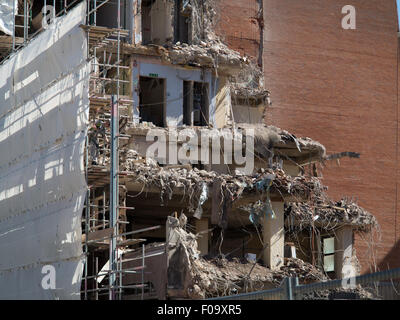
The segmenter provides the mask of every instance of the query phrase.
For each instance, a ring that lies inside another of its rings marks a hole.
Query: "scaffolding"
[[[87,0],[86,23],[80,27],[87,33],[88,58],[91,63],[91,71],[89,81],[89,129],[86,141],[85,162],[85,172],[88,186],[82,221],[82,242],[85,259],[81,293],[81,299],[123,299],[126,292],[139,299],[144,299],[146,293],[150,293],[151,285],[145,284],[146,260],[145,239],[135,238],[138,234],[160,228],[157,226],[126,232],[129,223],[126,218],[126,211],[135,209],[126,205],[125,194],[119,191],[125,187],[119,183],[119,177],[125,174],[119,170],[120,148],[127,144],[127,136],[120,131],[130,122],[133,102],[130,90],[131,84],[129,58],[123,51],[122,42],[131,42],[131,31],[121,28],[121,8],[130,5],[133,9],[133,0]],[[33,0],[18,0],[18,8],[13,8],[14,16],[13,35],[0,35],[0,63],[6,61],[44,30],[58,17],[66,14],[76,5],[86,0],[40,0],[40,13],[33,18]],[[98,11],[106,5],[116,6],[116,16],[107,15],[107,19],[116,21],[116,27],[112,28],[98,25]],[[125,278],[134,274],[140,279],[139,283],[127,284]],[[129,268],[125,266],[132,260],[141,262],[139,266]],[[133,259],[123,259],[127,252],[140,255]],[[34,20],[42,23],[39,28],[32,28]]]
[[[134,290],[141,300],[145,298],[145,291],[149,292],[149,286],[144,283],[146,264],[145,239],[136,238],[140,233],[159,228],[158,226],[127,232],[126,229],[129,224],[126,218],[126,211],[135,209],[126,205],[126,192],[119,192],[125,188],[120,182],[121,172],[119,168],[120,148],[127,144],[127,136],[121,132],[129,122],[130,109],[133,104],[130,92],[131,79],[122,79],[123,74],[129,74],[129,60],[122,50],[122,42],[130,42],[130,31],[121,27],[121,5],[133,0],[89,0],[87,4],[87,24],[81,27],[87,32],[88,46],[88,56],[92,63],[92,71],[90,77],[90,122],[92,126],[89,130],[86,147],[86,173],[88,184],[87,197],[84,216],[84,249],[86,260],[83,281],[82,295],[85,300],[106,298],[110,300],[123,299],[127,292]],[[106,4],[112,4],[117,6],[116,17],[117,24],[116,29],[97,25],[97,18],[98,10]],[[128,268],[125,264],[133,259],[123,259],[126,253],[140,253],[140,266]],[[125,280],[131,275],[139,275],[140,283],[127,284]],[[99,271],[99,257],[105,258],[108,249],[108,259],[103,268]],[[99,286],[100,282],[108,280],[108,285]]]

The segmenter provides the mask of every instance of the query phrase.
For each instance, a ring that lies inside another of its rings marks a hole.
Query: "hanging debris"
[[[327,280],[326,276],[319,270],[310,264],[299,259],[291,258],[285,259],[285,263],[280,270],[273,271],[257,263],[249,263],[248,261],[236,259],[229,260],[220,258],[215,258],[211,260],[206,260],[200,257],[200,253],[197,248],[196,235],[185,231],[178,218],[168,217],[167,225],[168,233],[167,243],[168,251],[168,293],[170,297],[178,298],[201,299],[211,297],[221,296],[254,291],[277,287],[281,285],[283,279],[289,276],[295,276],[299,278],[300,283],[310,283],[308,282]]]
[[[286,206],[285,213],[288,220],[294,219],[296,221],[296,225],[301,229],[307,228],[314,224],[324,229],[333,229],[339,226],[346,225],[353,226],[361,230],[366,230],[378,226],[378,223],[375,217],[370,213],[349,199],[345,199],[335,202],[327,198],[325,194],[321,194],[318,196],[314,194],[313,201],[306,203],[300,203],[298,202],[290,203]]]

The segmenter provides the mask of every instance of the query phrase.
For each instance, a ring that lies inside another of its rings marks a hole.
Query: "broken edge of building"
[[[55,5],[54,21],[43,31],[41,25],[43,0],[18,1],[18,9],[23,11],[23,32],[16,30],[13,36],[2,34],[2,55],[8,58],[1,64],[0,111],[0,150],[11,150],[0,156],[0,221],[1,247],[0,282],[0,298],[160,299],[205,298],[276,287],[285,276],[298,275],[303,283],[342,276],[344,266],[352,265],[357,270],[357,259],[352,245],[354,232],[368,232],[378,225],[373,216],[348,199],[333,203],[326,195],[317,173],[316,164],[327,159],[325,147],[309,138],[299,138],[284,130],[264,124],[264,115],[270,103],[270,93],[265,89],[262,73],[255,62],[228,48],[213,31],[219,8],[213,1],[170,0],[70,1]],[[59,281],[49,291],[40,287],[45,266],[55,266]],[[227,156],[235,143],[241,146],[241,162]],[[148,154],[156,140],[170,146],[165,153],[159,147],[153,155]],[[214,162],[214,143],[219,146],[217,156],[227,161]],[[246,157],[250,148],[253,162],[249,172]],[[225,143],[227,137],[233,137],[233,142]]]

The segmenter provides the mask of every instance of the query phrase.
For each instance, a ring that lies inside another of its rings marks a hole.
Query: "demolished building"
[[[368,232],[378,224],[373,216],[348,199],[336,202],[329,199],[317,175],[306,170],[327,158],[325,147],[309,138],[299,138],[287,131],[263,123],[270,101],[270,94],[265,88],[263,76],[256,63],[227,47],[213,31],[218,9],[214,1],[177,0],[73,1],[54,2],[53,20],[44,28],[42,8],[47,2],[38,0],[10,1],[23,15],[23,32],[15,32],[12,38],[3,27],[0,100],[1,104],[1,150],[11,150],[0,156],[0,234],[2,238],[0,270],[0,298],[39,298],[126,299],[198,299],[278,287],[284,277],[297,275],[302,283],[342,277],[346,265],[357,269],[357,259],[352,243],[355,232]],[[55,265],[59,281],[54,289],[45,291],[40,286],[45,265]]]

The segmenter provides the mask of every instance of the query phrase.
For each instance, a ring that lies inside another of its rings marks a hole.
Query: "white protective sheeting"
[[[0,67],[0,299],[79,299],[83,265],[83,258],[81,240],[81,216],[87,187],[85,178],[83,161],[85,141],[87,133],[89,100],[88,95],[88,82],[89,65],[87,61],[87,44],[85,32],[78,26],[85,22],[85,1],[63,17],[57,19],[54,25],[42,33],[26,47]],[[55,288],[46,289],[42,288],[42,280],[48,273],[42,274],[42,268],[50,264],[55,270]]]
[[[9,35],[12,35],[14,31],[14,14],[16,15],[18,12],[18,0],[1,0],[0,5],[0,30]]]

